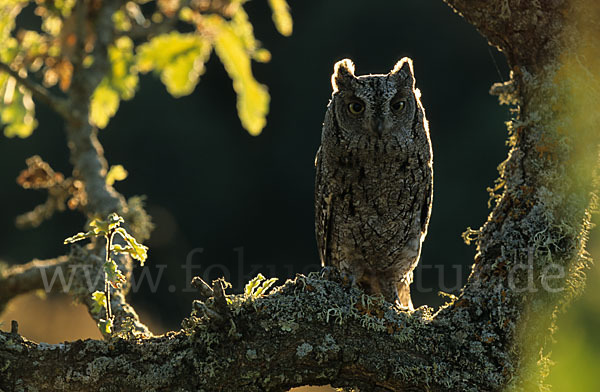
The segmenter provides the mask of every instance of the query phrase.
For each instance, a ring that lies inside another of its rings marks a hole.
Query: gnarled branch
[[[96,255],[86,249],[75,246],[70,254],[47,260],[34,260],[28,263],[11,267],[0,273],[0,309],[4,307],[10,300],[18,295],[38,290],[43,290],[48,293],[52,292],[71,294],[76,300],[85,304],[94,320],[98,322],[102,315],[93,311],[95,305],[90,294],[97,290],[104,290],[103,271],[104,258]],[[111,306],[115,315],[117,330],[121,329],[120,325],[126,321],[131,323],[131,333],[152,336],[148,328],[142,323],[134,309],[127,303],[125,296],[129,289],[128,283],[119,290],[111,292]],[[118,257],[119,267],[129,282],[132,269],[132,264],[130,258]]]

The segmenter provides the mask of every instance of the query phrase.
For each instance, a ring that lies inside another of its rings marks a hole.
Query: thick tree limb
[[[339,284],[313,276],[299,276],[268,296],[260,298],[240,297],[231,298],[227,313],[221,313],[222,318],[210,318],[200,315],[187,320],[182,331],[151,339],[130,341],[115,340],[105,344],[91,340],[55,345],[38,345],[7,333],[0,335],[0,358],[11,361],[3,387],[34,385],[42,389],[95,390],[126,390],[136,388],[144,390],[264,391],[284,391],[296,385],[332,383],[341,386],[360,386],[362,391],[404,391],[491,390],[502,382],[495,377],[497,365],[488,356],[496,343],[486,343],[486,336],[474,341],[469,339],[477,324],[469,322],[468,312],[462,311],[465,321],[455,325],[453,318],[435,319],[427,308],[421,308],[411,315],[396,311],[380,299],[363,295],[357,289],[344,289]],[[19,374],[33,375],[26,379],[18,379]],[[206,305],[217,308],[210,298]]]
[[[125,203],[123,197],[106,184],[105,179],[107,164],[103,154],[103,150],[97,138],[97,131],[89,122],[89,106],[92,94],[110,68],[110,62],[108,58],[108,47],[114,40],[112,15],[123,4],[121,0],[104,1],[94,17],[93,23],[95,27],[94,36],[93,65],[88,67],[84,66],[83,62],[87,52],[84,44],[88,39],[84,25],[87,21],[89,10],[88,1],[77,2],[73,12],[77,17],[78,33],[79,38],[73,60],[74,70],[71,88],[68,92],[69,102],[73,116],[66,126],[68,145],[70,149],[74,175],[85,183],[88,200],[86,211],[90,216],[95,214],[104,217],[113,212],[123,214]]]
[[[38,290],[43,290],[48,293],[69,293],[77,300],[85,304],[90,311],[90,316],[97,322],[104,315],[92,312],[94,304],[91,298],[91,292],[103,290],[103,267],[104,259],[89,252],[82,248],[74,247],[71,254],[48,260],[37,260],[21,265],[14,266],[2,272],[0,276],[0,309],[4,308],[8,301],[18,295]],[[152,334],[144,324],[140,322],[135,310],[124,299],[130,286],[126,285],[121,290],[112,292],[111,299],[111,304],[115,319],[115,325],[119,327],[125,320],[131,320],[133,333],[152,336]],[[128,279],[131,275],[132,265],[130,259],[120,258],[120,269]]]
[[[9,300],[19,295],[44,288],[44,284],[43,280],[42,269],[48,276],[54,276],[55,272],[57,268],[65,268],[71,260],[66,256],[61,256],[57,258],[46,260],[35,260],[24,265],[17,265],[3,271],[0,275],[0,310],[4,307]]]

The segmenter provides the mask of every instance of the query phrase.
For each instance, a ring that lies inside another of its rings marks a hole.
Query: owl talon
[[[328,280],[335,280],[339,279],[339,271],[336,267],[330,266],[323,266],[320,272],[320,276],[325,279]]]
[[[341,282],[343,286],[347,287],[358,288],[358,283],[355,276],[349,273],[345,272],[341,272]]]
[[[320,273],[321,277],[328,280],[333,281],[340,283],[343,287],[353,287],[357,288],[358,284],[356,279],[353,275],[349,273],[344,271],[340,271],[337,267],[333,266],[326,266],[321,269]]]

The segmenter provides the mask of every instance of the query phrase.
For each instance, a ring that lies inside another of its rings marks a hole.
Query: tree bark
[[[359,387],[363,391],[488,391],[541,389],[549,365],[548,352],[552,326],[560,310],[584,287],[583,272],[589,259],[584,249],[595,201],[600,93],[599,5],[593,0],[444,0],[505,54],[511,70],[511,81],[493,86],[492,92],[515,107],[515,116],[509,124],[509,157],[500,165],[495,208],[480,230],[471,232],[469,238],[476,241],[477,251],[469,280],[458,298],[435,311],[425,306],[413,312],[399,312],[378,298],[369,297],[337,281],[324,279],[317,274],[297,277],[267,295],[225,296],[221,284],[214,284],[212,296],[204,301],[195,301],[192,316],[184,321],[182,329],[159,337],[78,341],[55,345],[39,344],[25,340],[16,331],[0,334],[0,390],[119,390],[282,391],[305,384]],[[104,192],[98,204],[110,199]]]

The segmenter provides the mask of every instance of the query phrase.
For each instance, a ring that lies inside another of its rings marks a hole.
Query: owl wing
[[[319,159],[320,157],[321,149],[320,146],[315,158],[316,175],[315,184],[315,230],[318,249],[322,266],[328,265],[329,243],[331,228],[332,204],[332,194],[328,191],[327,186],[323,179],[321,163]]]
[[[433,190],[433,177],[431,167],[426,180],[426,187],[424,192],[425,196],[421,210],[420,223],[421,221],[421,232],[423,236],[426,235],[432,208]]]

